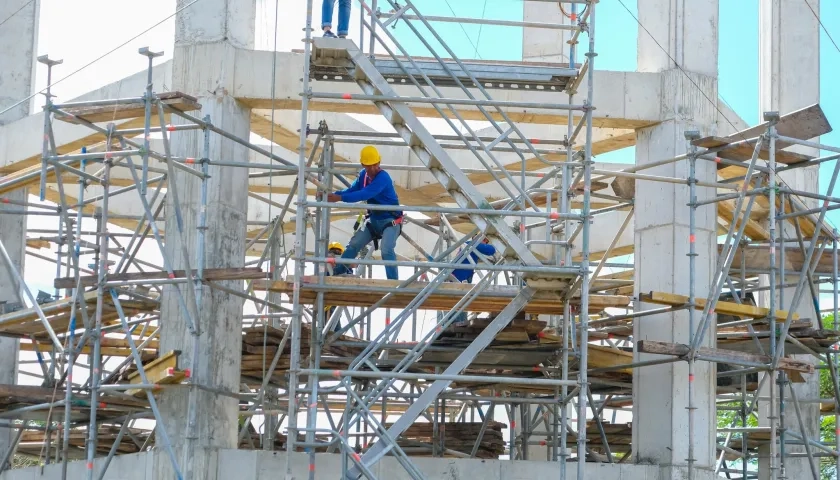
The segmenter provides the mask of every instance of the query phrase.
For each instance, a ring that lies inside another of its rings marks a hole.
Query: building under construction
[[[759,1],[760,125],[748,125],[718,97],[719,0],[638,0],[638,72],[599,69],[596,13],[624,2],[505,0],[522,21],[424,15],[421,0],[357,0],[362,15],[350,38],[322,37],[318,2],[307,0],[301,51],[255,50],[256,0],[177,0],[173,60],[160,63],[156,49],[142,48],[149,69],[69,101],[55,98],[50,83],[63,75],[61,59],[38,54],[39,0],[0,1],[0,268],[0,479],[465,479],[510,480],[530,478],[656,480],[836,478],[840,446],[835,430],[840,398],[837,370],[838,238],[826,215],[840,205],[833,192],[840,170],[840,148],[819,143],[832,128],[820,104],[820,0]],[[522,62],[460,58],[442,28],[450,23],[495,25],[523,37]],[[331,202],[326,194],[349,186],[359,173],[359,151],[376,145],[401,201],[399,206]],[[376,248],[363,249],[355,260],[330,256],[329,243],[347,244],[368,211],[404,211],[395,260],[384,260]],[[594,156],[635,145],[635,165],[594,162]],[[455,269],[474,270],[473,283],[451,281]],[[34,92],[35,69],[48,72],[48,87]],[[492,258],[473,253],[484,239],[498,252]],[[51,262],[48,271],[31,272],[32,259]],[[819,166],[830,169],[829,185],[818,186]],[[376,129],[359,119],[367,114],[388,126]],[[354,266],[352,275],[331,275],[338,265]],[[299,29],[280,16],[273,29]],[[397,267],[399,280],[385,279],[385,267]],[[29,109],[35,97],[45,102],[42,111]],[[33,288],[33,278],[54,290]]]

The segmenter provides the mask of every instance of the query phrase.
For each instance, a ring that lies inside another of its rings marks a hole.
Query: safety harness
[[[383,232],[378,232],[369,226],[370,222],[370,210],[365,213],[360,213],[354,225],[354,232],[358,230],[362,224],[362,220],[365,219],[365,224],[372,237],[374,247],[374,251],[379,250],[379,240],[381,240]],[[403,215],[401,215],[392,220],[390,226],[401,226],[403,222]],[[363,182],[363,188],[367,187],[371,181],[371,179],[365,171],[365,176]]]

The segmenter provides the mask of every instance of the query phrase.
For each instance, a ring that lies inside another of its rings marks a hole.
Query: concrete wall
[[[413,457],[412,461],[428,480],[530,480],[544,478],[559,478],[558,464],[544,462],[465,459],[444,459]],[[217,459],[218,465],[215,478],[222,480],[277,480],[285,469],[286,453],[248,450],[218,450],[207,456]],[[103,480],[153,480],[153,465],[155,461],[168,461],[165,452],[157,450],[146,453],[114,457]],[[659,480],[658,467],[646,465],[587,464],[585,480]],[[61,478],[61,465],[52,465],[45,468],[42,476],[38,467],[9,471],[0,475],[0,480],[52,480]],[[340,479],[341,465],[341,455],[319,454],[316,458],[315,479]],[[373,470],[377,477],[384,480],[406,480],[411,479],[393,457],[386,457]],[[308,456],[297,452],[292,459],[293,479],[308,478],[309,469]],[[84,478],[86,473],[85,462],[72,462],[68,470],[68,479]],[[572,463],[568,466],[567,475],[574,478],[577,466]],[[101,458],[94,463],[95,472],[99,473],[104,462]]]

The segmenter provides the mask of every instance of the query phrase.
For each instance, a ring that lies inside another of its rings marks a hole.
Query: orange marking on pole
[[[688,376],[689,382],[693,382],[695,378],[694,374],[689,374]]]
[[[309,470],[310,472],[314,472],[315,470],[315,464],[310,463],[309,466]]]
[[[185,369],[184,372],[185,378],[190,378],[191,376],[191,370],[189,369]]]
[[[696,241],[696,235],[694,234],[690,234],[689,238],[689,242],[691,243],[695,243]]]
[[[168,276],[169,279],[174,279],[175,277],[174,271],[173,273],[169,273]]]
[[[341,376],[340,370],[333,370],[333,376],[336,378],[340,378]]]
[[[545,173],[538,173],[537,176],[539,178],[543,178],[545,175]]]
[[[520,233],[524,233],[526,229],[526,228],[524,224],[520,224],[519,230],[520,228]]]
[[[177,128],[173,125],[167,125],[166,130],[170,132],[174,132],[176,129]]]
[[[8,198],[4,197],[2,199],[2,203],[8,204],[9,202],[10,204],[10,200]]]
[[[193,164],[195,163],[195,159],[193,158],[186,158],[185,161],[186,164]]]
[[[529,141],[533,144],[540,144],[540,139],[538,139],[534,138],[536,139],[532,139]]]
[[[510,428],[513,429],[516,427],[516,423],[515,421],[511,421],[510,424]]]
[[[352,99],[352,95],[348,93],[344,93],[343,95],[342,93],[342,98],[346,100],[350,100]]]
[[[391,322],[391,319],[387,317],[386,316],[385,322],[386,326],[389,326]]]
[[[572,13],[571,15],[570,13],[570,20],[575,21],[577,20],[577,15],[576,13]]]
[[[86,467],[88,470],[92,470],[93,468],[93,464],[92,462],[88,462],[86,463]]]
[[[550,215],[550,219],[555,220],[559,219],[560,218],[560,214],[557,212],[552,212]]]
[[[720,157],[715,157],[714,161],[717,163],[721,163],[721,161],[722,161]]]

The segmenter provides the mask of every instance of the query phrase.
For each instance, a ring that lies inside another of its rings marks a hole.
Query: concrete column
[[[172,88],[197,96],[202,107],[201,116],[209,115],[213,124],[241,138],[249,139],[251,113],[228,94],[233,90],[234,56],[235,48],[254,48],[255,0],[207,0],[201,5],[186,9],[177,16]],[[192,369],[191,381],[209,389],[234,395],[239,391],[241,347],[242,299],[216,290],[203,288],[198,322],[201,333],[194,350],[194,340],[172,286],[164,290],[161,308],[161,351],[181,350],[180,365]],[[233,396],[199,390],[192,400],[187,389],[170,389],[161,394],[160,403],[163,423],[176,450],[176,456],[187,479],[216,479],[217,449],[237,448],[238,400]],[[247,169],[211,166],[207,183],[206,225],[204,247],[205,268],[234,268],[243,266],[247,212]],[[192,269],[196,268],[199,249],[198,217],[201,204],[201,180],[179,171],[169,182],[178,185],[179,204],[183,217],[183,237],[178,232],[171,189],[167,192],[166,219],[166,252],[176,268],[185,268],[187,259],[183,258],[181,246],[185,246]],[[204,136],[201,131],[177,132],[172,139],[173,155],[201,158],[204,151]],[[248,149],[214,134],[210,134],[209,159],[248,161]],[[158,478],[172,478],[168,460],[162,455],[156,469]],[[242,282],[222,282],[229,288],[242,289]],[[190,429],[190,408],[194,409],[195,427]],[[188,450],[190,440],[195,448]]]
[[[569,63],[569,46],[567,42],[571,37],[571,32],[567,30],[553,30],[537,28],[523,28],[523,61],[563,63]],[[556,2],[523,2],[524,8],[523,21],[567,25],[572,23],[569,17],[565,16]],[[571,5],[565,2],[562,6],[567,14],[571,14]],[[582,63],[583,57],[576,58],[574,63]],[[576,5],[578,15],[582,10],[582,5]]]
[[[777,111],[783,115],[819,102],[820,50],[820,28],[818,20],[807,6],[792,0],[770,0],[759,4],[759,104],[760,112]],[[815,192],[819,191],[819,167],[796,169],[780,176],[785,183],[794,189]],[[810,478],[811,473],[807,458],[785,458],[785,472],[777,477],[791,479]],[[802,404],[801,409],[807,437],[818,439],[820,421],[819,406]],[[792,384],[799,400],[819,398],[819,374],[805,376],[805,383]],[[816,324],[817,316],[810,293],[808,289],[795,310],[802,318],[811,320]],[[785,427],[796,432],[800,430],[789,392],[785,390]],[[771,479],[768,447],[762,449],[759,461],[759,479]],[[769,425],[769,402],[760,402],[759,425]],[[784,304],[780,306],[778,294],[776,298],[778,308],[789,309],[795,288],[783,290]],[[796,234],[792,225],[785,223],[783,229],[785,238],[795,238]],[[795,147],[795,151],[813,156],[820,156],[817,149]],[[804,447],[786,445],[786,453],[804,453]],[[799,199],[810,208],[818,207],[818,200],[803,198]],[[796,359],[813,363],[814,359],[808,355],[798,355]],[[785,277],[785,283],[796,283],[799,275]],[[819,14],[819,0],[808,2]],[[767,305],[769,294],[765,294],[760,298]],[[768,386],[761,393],[769,397]],[[772,388],[779,388],[773,381]]]
[[[643,30],[639,31],[638,65],[640,70],[662,72],[662,123],[637,132],[636,164],[645,164],[673,157],[687,151],[686,131],[695,130],[704,135],[715,134],[717,111],[710,99],[717,100],[717,44],[718,2],[714,0],[639,0],[640,21],[687,73],[683,73]],[[635,220],[635,293],[657,291],[689,295],[689,190],[688,186],[637,180]],[[651,463],[660,465],[660,479],[686,479],[689,454],[689,376],[687,363],[680,362],[633,370],[633,447],[635,463]],[[693,438],[696,479],[712,478],[715,447],[715,364],[697,361],[694,374],[694,434]],[[716,208],[711,204],[697,210],[695,235],[696,259],[695,287],[697,298],[707,298],[716,262]],[[652,340],[689,344],[691,337],[687,310],[674,313],[645,317],[634,323],[634,340]],[[683,161],[645,170],[646,174],[688,178],[689,162]],[[717,177],[714,164],[698,160],[696,171],[697,180],[712,181]],[[714,317],[702,345],[715,345]],[[710,198],[716,192],[707,188],[697,188],[698,200]],[[636,353],[635,360],[643,361],[663,357]],[[636,309],[651,309],[657,306],[641,303]],[[695,329],[701,320],[701,314],[695,314]]]
[[[0,3],[0,18],[8,19],[0,30],[0,82],[0,112],[31,94],[35,78],[35,72],[39,14],[39,2],[31,2],[26,6],[26,0],[8,0]],[[18,270],[23,273],[26,248],[26,216],[17,214],[3,214],[3,210],[20,210],[22,207],[12,204],[0,203],[0,238]],[[19,343],[16,339],[0,337],[0,384],[15,384],[17,380]],[[17,302],[19,286],[4,267],[0,265],[0,302]],[[25,102],[0,116],[0,125],[8,124],[29,115],[31,102]],[[11,429],[0,429],[0,455],[4,454],[11,445]],[[28,192],[24,189],[2,195],[12,201],[26,201]]]

